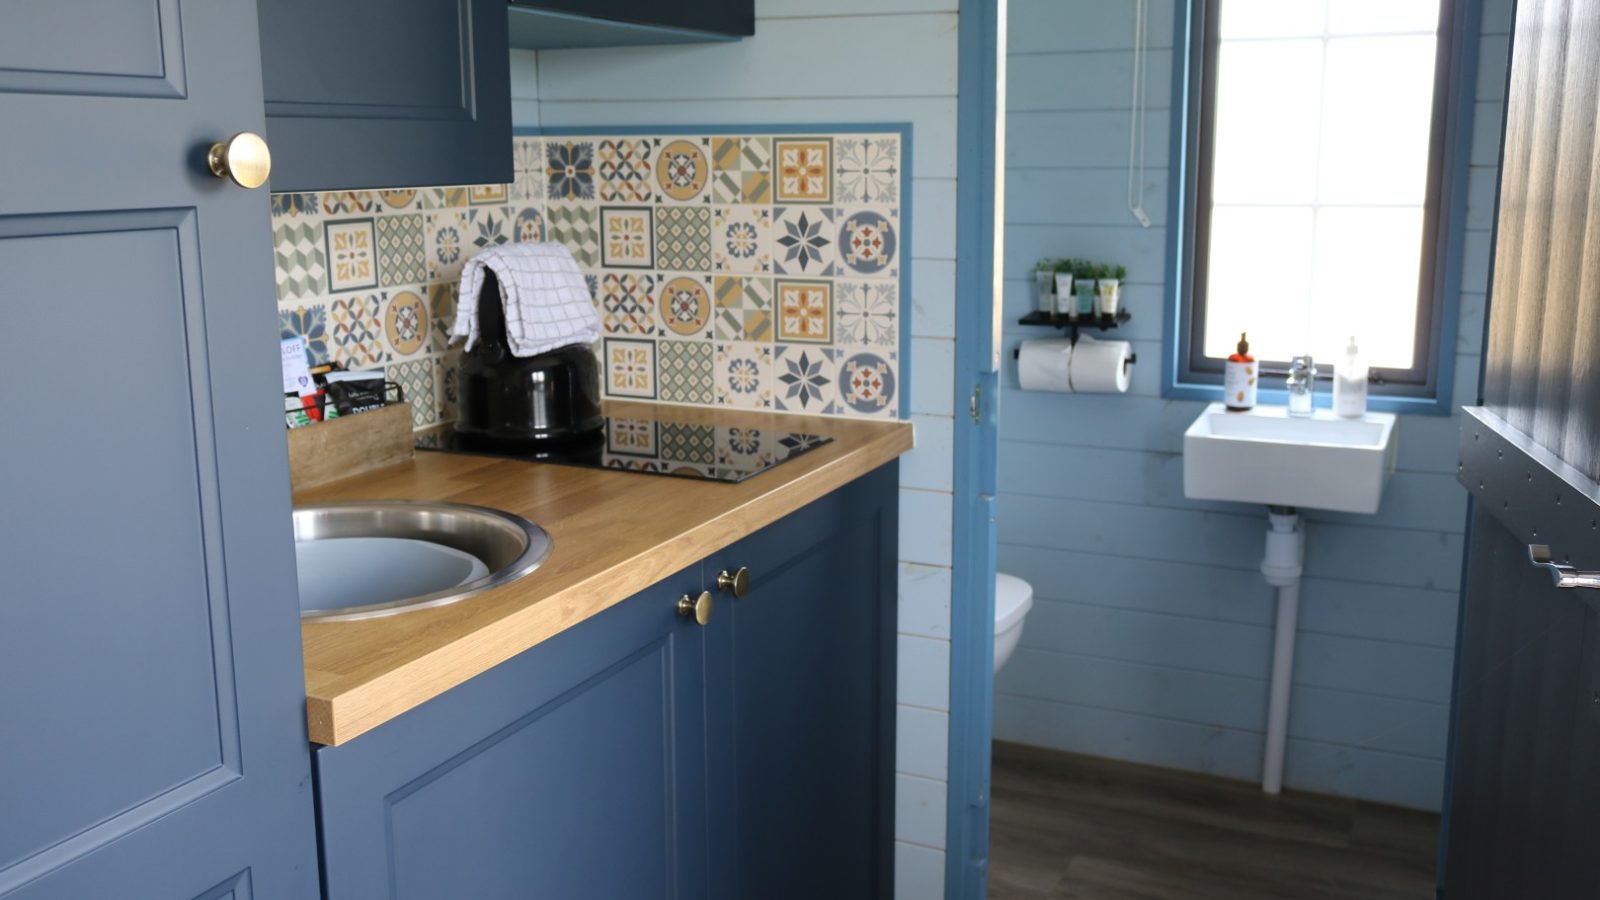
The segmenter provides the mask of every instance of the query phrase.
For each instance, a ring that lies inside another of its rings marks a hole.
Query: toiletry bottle
[[[1233,411],[1248,411],[1256,405],[1257,393],[1257,363],[1249,353],[1249,347],[1246,333],[1241,333],[1236,352],[1228,357],[1225,366],[1224,388],[1226,409]]]
[[[1333,408],[1338,416],[1346,418],[1360,418],[1365,415],[1367,404],[1368,368],[1360,353],[1355,337],[1351,336],[1344,355],[1334,366]]]

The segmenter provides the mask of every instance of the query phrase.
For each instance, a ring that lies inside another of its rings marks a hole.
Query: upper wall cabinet
[[[260,0],[259,11],[268,141],[273,155],[272,191],[289,191],[511,182],[512,164],[508,24],[503,0]]]
[[[733,40],[754,34],[754,0],[510,0],[511,46],[526,49],[545,49],[709,42]]]

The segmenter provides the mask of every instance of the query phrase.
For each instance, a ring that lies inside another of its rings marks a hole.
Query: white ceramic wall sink
[[[1228,412],[1220,402],[1209,405],[1184,433],[1184,492],[1191,499],[1232,501],[1370,514],[1378,510],[1387,474],[1392,471],[1396,445],[1396,419],[1393,414],[1368,412],[1362,419],[1344,419],[1319,408],[1312,417],[1289,417],[1285,407],[1259,407],[1248,412]]]

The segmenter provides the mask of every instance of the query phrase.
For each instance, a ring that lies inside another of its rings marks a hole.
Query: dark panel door
[[[275,156],[272,191],[337,190],[359,188],[500,183],[513,181],[507,2],[499,0],[260,0],[261,49],[269,139]]]
[[[1517,6],[1482,407],[1469,409],[1463,420],[1461,480],[1473,494],[1468,561],[1462,605],[1441,887],[1448,900],[1600,897],[1600,765],[1600,620],[1596,612],[1600,591],[1583,587],[1583,579],[1557,587],[1561,571],[1535,564],[1534,553],[1577,571],[1600,569],[1600,376],[1593,349],[1600,340],[1600,157],[1593,127],[1600,102],[1600,6],[1580,0],[1524,0]]]
[[[719,572],[748,568],[752,586],[742,599],[718,590],[716,615],[708,630],[709,732],[716,898],[781,900],[891,897],[896,611],[896,466],[890,464],[736,544],[709,560],[705,578],[714,587]]]
[[[478,900],[620,900],[699,900],[707,895],[703,628],[676,612],[678,596],[699,593],[699,566],[692,567],[349,743],[317,750],[317,777],[327,900],[474,898]]]
[[[254,3],[249,0],[20,0],[0,4],[0,261],[8,338],[0,359],[0,378],[19,392],[0,456],[0,895],[6,898],[307,897],[317,882],[288,483],[277,368],[268,195],[214,178],[203,164],[205,148],[237,131],[263,129]]]

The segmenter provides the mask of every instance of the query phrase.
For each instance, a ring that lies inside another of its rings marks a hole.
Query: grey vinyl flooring
[[[1270,798],[1253,784],[997,742],[994,751],[989,884],[991,900],[1391,900],[1432,900],[1439,816],[1347,799],[1289,792]]]

